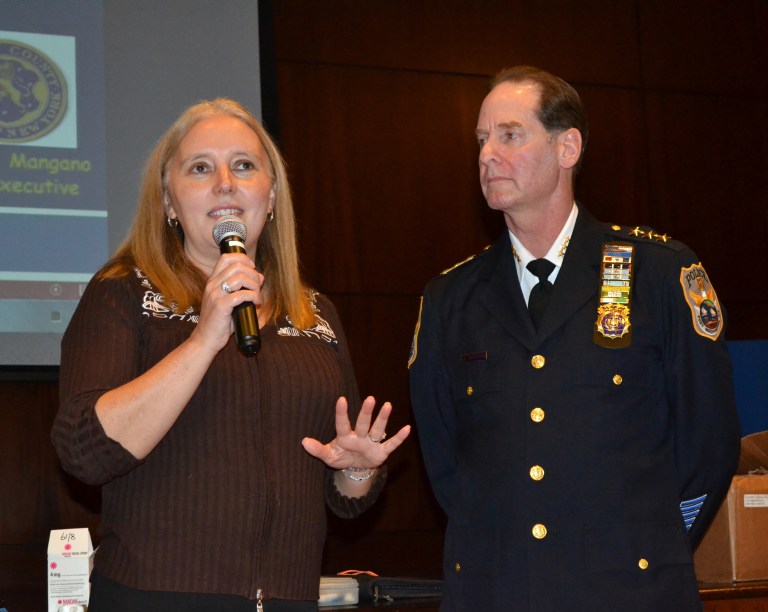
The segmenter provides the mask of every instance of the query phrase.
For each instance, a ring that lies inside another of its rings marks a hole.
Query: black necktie
[[[542,258],[531,261],[527,265],[527,269],[540,280],[531,290],[528,303],[528,309],[534,325],[537,329],[549,300],[553,289],[553,284],[549,282],[548,277],[556,266],[547,259]]]

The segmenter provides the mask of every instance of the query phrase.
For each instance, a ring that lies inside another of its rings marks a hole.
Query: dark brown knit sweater
[[[262,330],[262,349],[254,359],[242,356],[233,340],[217,355],[192,399],[169,432],[145,460],[140,461],[106,435],[93,409],[101,395],[146,371],[189,336],[198,318],[195,312],[174,316],[145,277],[138,272],[124,279],[90,282],[63,340],[60,379],[60,407],[51,436],[65,469],[86,483],[103,485],[101,542],[95,557],[95,571],[121,584],[138,589],[233,594],[254,599],[259,587],[267,598],[316,600],[326,528],[325,502],[341,517],[355,517],[374,501],[384,482],[381,475],[369,495],[356,501],[339,495],[332,483],[330,469],[304,451],[300,440],[307,435],[326,442],[334,437],[334,408],[337,397],[344,394],[356,408],[359,398],[345,336],[332,303],[318,294],[314,297],[320,323],[310,330],[296,330],[285,320]]]

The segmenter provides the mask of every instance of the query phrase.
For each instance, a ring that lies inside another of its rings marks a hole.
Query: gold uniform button
[[[623,381],[623,377],[619,374],[615,374],[613,377],[613,383],[616,385],[621,385]]]
[[[641,570],[645,570],[649,568],[649,563],[646,558],[641,558],[638,562],[638,566]]]
[[[547,534],[547,528],[542,524],[537,524],[533,526],[532,531],[533,537],[540,540],[545,538]]]
[[[461,570],[461,566],[460,563],[457,562],[455,565],[455,570],[456,574],[459,574]]]
[[[536,481],[539,481],[543,479],[545,472],[541,466],[535,465],[530,468],[529,474],[531,478]]]
[[[543,367],[544,367],[546,361],[544,356],[540,355],[534,355],[531,360],[531,363],[534,368],[539,369]]]
[[[543,409],[538,406],[531,411],[530,416],[531,420],[537,423],[539,423],[545,419],[545,413]]]
[[[466,390],[466,392],[468,396],[472,396],[474,392],[474,390],[472,386],[468,386]]]
[[[612,230],[617,231],[621,230],[621,226],[615,225],[613,225],[611,226]]]

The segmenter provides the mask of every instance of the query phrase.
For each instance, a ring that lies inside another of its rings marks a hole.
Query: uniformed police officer
[[[431,485],[448,518],[445,546],[443,611],[683,612],[701,609],[691,554],[727,490],[738,459],[740,440],[729,358],[723,335],[724,313],[708,275],[694,253],[684,245],[648,228],[614,226],[596,221],[574,197],[573,179],[587,141],[587,124],[578,93],[561,79],[533,67],[517,67],[499,73],[482,105],[477,124],[481,186],[490,208],[503,212],[508,231],[488,250],[431,281],[425,290],[410,362],[412,404]]]

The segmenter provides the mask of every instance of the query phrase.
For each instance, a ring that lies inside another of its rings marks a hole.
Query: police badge
[[[630,312],[627,306],[616,304],[603,304],[598,307],[598,319],[596,323],[597,330],[602,336],[610,338],[620,338],[629,332],[630,325],[629,316]]]
[[[593,333],[593,341],[600,346],[607,348],[623,348],[631,345],[630,305],[634,246],[627,242],[603,243],[602,251],[598,314]]]
[[[720,305],[715,291],[709,280],[708,276],[702,265],[698,263],[681,269],[680,281],[684,297],[691,311],[694,330],[700,335],[715,341],[719,336],[723,328],[723,320]]]

